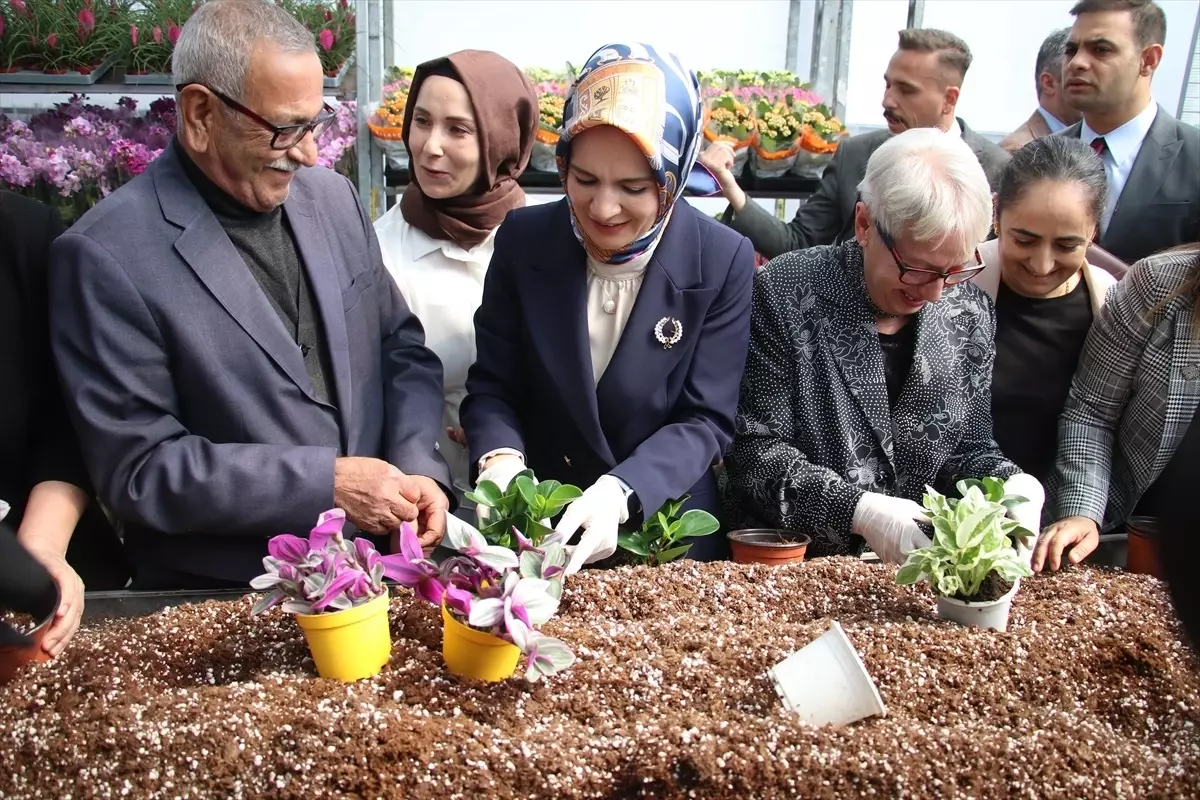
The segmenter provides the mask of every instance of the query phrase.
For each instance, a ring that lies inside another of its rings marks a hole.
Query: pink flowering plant
[[[146,114],[138,113],[136,100],[123,96],[114,109],[88,104],[86,95],[73,95],[66,101],[23,122],[0,115],[0,186],[55,206],[69,223],[109,193],[141,174],[168,146],[176,130],[177,118],[174,98],[153,100]],[[356,167],[355,151],[357,126],[354,102],[345,102],[337,110],[337,121],[317,141],[319,166],[335,169],[355,181]]]
[[[252,607],[252,614],[259,615],[278,605],[286,612],[304,614],[341,611],[361,605],[387,593],[384,577],[396,578],[408,561],[399,555],[381,556],[367,537],[358,537],[348,540],[343,537],[346,512],[336,507],[321,514],[307,538],[284,534],[273,537],[268,543],[268,554],[263,560],[265,572],[251,581],[250,588],[266,593]]]
[[[336,110],[336,120],[317,140],[318,154],[317,165],[334,170],[347,177],[353,182],[357,184],[357,158],[356,154],[357,134],[356,101],[342,101]]]
[[[336,77],[342,67],[356,51],[356,15],[351,11],[349,0],[283,0],[282,6],[313,33],[324,74],[329,77]]]
[[[176,130],[175,100],[167,98],[154,101],[145,115],[137,113],[137,101],[121,97],[115,109],[88,104],[86,96],[74,95],[66,102],[33,116],[27,123],[0,115],[0,186],[55,206],[69,222],[124,183],[139,175],[166,147]]]
[[[174,47],[181,35],[183,26],[200,4],[197,0],[145,0],[131,17],[122,37],[123,62],[130,74],[170,74]]]
[[[130,18],[130,0],[8,0],[11,7],[4,23],[13,30],[5,30],[4,37],[15,36],[23,38],[19,59],[21,67],[55,73],[69,71],[89,72],[101,64],[108,55],[122,50],[124,34]]]
[[[567,557],[560,536],[548,537],[539,548],[514,528],[519,552],[500,545],[490,545],[479,532],[466,526],[449,525],[444,543],[457,553],[438,564],[425,557],[414,530],[406,524],[402,527],[400,539],[401,555],[407,562],[397,570],[396,581],[414,590],[418,597],[434,605],[443,605],[452,616],[470,627],[511,642],[519,648],[527,660],[526,678],[532,681],[564,670],[574,662],[575,656],[563,641],[538,632],[537,627],[550,619],[558,609]]]

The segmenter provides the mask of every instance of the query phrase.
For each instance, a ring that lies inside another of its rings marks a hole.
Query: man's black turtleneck
[[[288,333],[301,349],[306,367],[317,398],[336,411],[332,397],[332,368],[326,340],[309,278],[301,259],[291,226],[282,205],[264,213],[248,208],[213,182],[188,155],[177,139],[173,145],[187,175],[222,227],[275,310]]]

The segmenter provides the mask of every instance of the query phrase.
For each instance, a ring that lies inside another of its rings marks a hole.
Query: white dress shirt
[[[1102,234],[1106,231],[1123,189],[1131,173],[1142,144],[1154,121],[1158,110],[1157,104],[1152,100],[1147,107],[1135,117],[1116,129],[1103,135],[1107,148],[1103,156],[1107,177],[1108,195],[1101,227]],[[1090,145],[1093,140],[1101,137],[1083,120],[1080,137],[1083,142]]]
[[[481,302],[485,275],[493,253],[495,229],[484,242],[467,251],[450,241],[434,239],[406,222],[397,203],[374,224],[385,264],[413,313],[418,317],[424,327],[426,344],[442,361],[444,394],[443,429],[438,432],[438,447],[448,466],[459,502],[463,503],[463,493],[471,490],[468,449],[451,441],[444,429],[459,427],[459,407],[466,394],[465,384],[468,370],[476,356],[474,315]]]

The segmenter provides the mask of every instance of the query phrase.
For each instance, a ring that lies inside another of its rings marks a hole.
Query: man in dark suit
[[[1065,28],[1053,32],[1042,43],[1035,62],[1035,82],[1038,101],[1038,107],[1031,115],[1027,121],[999,143],[1001,147],[1011,153],[1032,141],[1061,131],[1081,118],[1079,112],[1066,105],[1063,92],[1063,71],[1065,47],[1071,29]]]
[[[733,153],[728,146],[716,142],[701,154],[700,162],[716,176],[730,205],[721,219],[749,239],[760,254],[771,258],[789,251],[844,241],[853,236],[854,211],[858,200],[858,187],[865,174],[868,160],[875,150],[893,135],[912,128],[939,127],[963,138],[978,158],[993,188],[997,188],[1000,173],[1009,156],[998,145],[972,131],[954,115],[961,87],[972,58],[968,46],[954,34],[934,29],[907,29],[899,33],[899,48],[892,58],[885,74],[886,88],[882,103],[888,128],[843,140],[816,190],[790,223],[783,223],[747,197],[731,173]]]
[[[323,105],[322,72],[310,32],[274,4],[253,0],[216,0],[201,6],[184,28],[173,61],[180,123],[177,138],[146,172],[100,203],[57,241],[52,251],[52,342],[86,461],[100,496],[123,522],[137,589],[241,587],[260,571],[268,536],[287,531],[306,533],[322,511],[339,506],[359,530],[384,535],[413,519],[427,547],[440,540],[449,502],[447,467],[434,447],[443,405],[441,363],[424,344],[422,329],[384,269],[377,241],[351,184],[333,171],[317,168],[315,139],[333,117]]]
[[[1167,23],[1162,9],[1149,0],[1082,0],[1070,10],[1075,17],[1067,45],[1064,78],[1067,103],[1081,111],[1083,120],[1060,134],[1081,138],[1100,154],[1107,169],[1109,193],[1098,244],[1118,258],[1130,264],[1153,253],[1200,238],[1200,131],[1173,118],[1151,98],[1151,80],[1162,58]]]

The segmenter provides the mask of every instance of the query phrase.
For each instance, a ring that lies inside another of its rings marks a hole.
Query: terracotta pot
[[[803,561],[811,536],[794,531],[771,529],[744,529],[730,532],[727,536],[730,543],[733,561],[739,563],[755,563],[775,566],[790,563],[799,563]]]
[[[42,70],[44,74],[51,75],[60,75],[67,74],[68,70],[64,69],[54,69],[46,68]]]
[[[1158,544],[1159,533],[1158,520],[1152,517],[1131,517],[1126,524],[1128,539],[1127,572],[1150,575],[1163,580],[1167,578],[1161,562]]]
[[[20,667],[29,663],[49,661],[50,657],[42,648],[42,642],[55,617],[59,604],[60,596],[57,584],[51,583],[41,602],[37,603],[38,607],[36,616],[40,621],[27,635],[31,638],[32,644],[25,646],[0,647],[0,686],[12,679]]]

